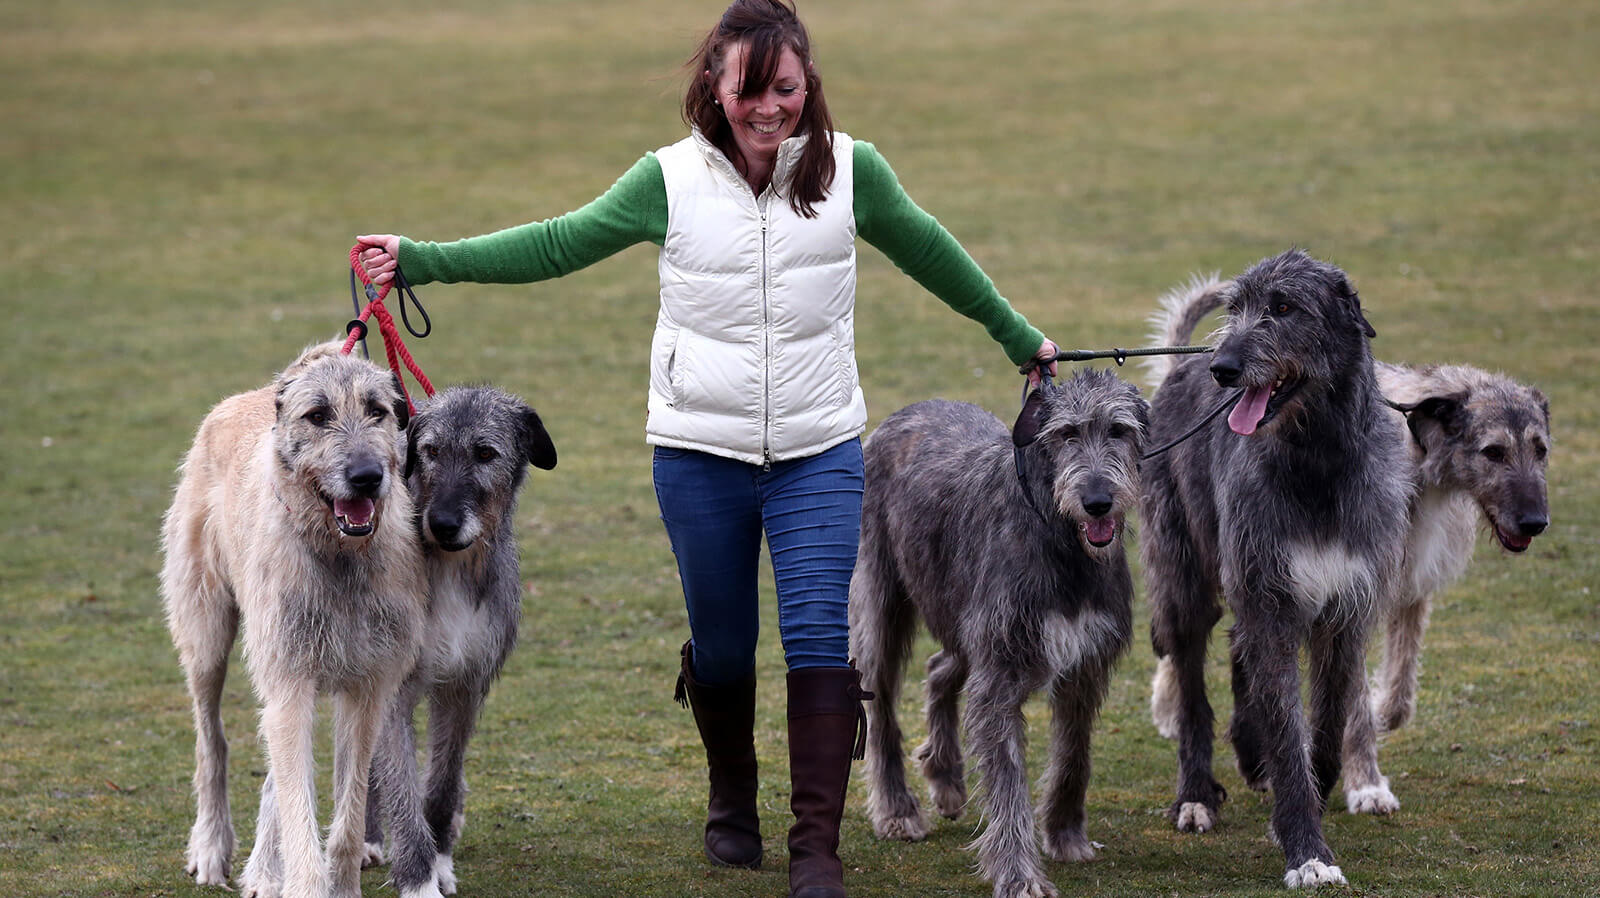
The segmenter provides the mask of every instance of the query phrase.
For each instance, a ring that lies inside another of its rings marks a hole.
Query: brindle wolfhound
[[[200,884],[226,885],[235,844],[226,787],[226,750],[219,705],[230,649],[242,622],[247,669],[262,707],[260,725],[269,758],[255,846],[240,881],[245,895],[358,897],[369,764],[383,709],[418,657],[426,608],[425,584],[409,494],[400,479],[407,408],[396,377],[370,363],[337,353],[338,343],[311,348],[269,386],[223,400],[207,415],[184,462],[174,499],[164,519],[162,583],[167,619],[192,695],[197,734],[194,785],[198,808],[187,851],[187,867]],[[320,691],[334,694],[334,815],[325,860],[316,819],[313,750],[315,702]]]
[[[1123,545],[1124,518],[1138,497],[1135,478],[1149,410],[1135,388],[1108,372],[1083,372],[1058,388],[1046,386],[1031,394],[1011,434],[991,414],[971,405],[942,401],[919,402],[888,417],[867,442],[861,550],[851,585],[852,650],[867,688],[879,697],[870,705],[867,759],[870,816],[879,837],[918,840],[928,833],[916,799],[906,786],[896,699],[919,615],[943,648],[929,659],[926,684],[928,739],[916,752],[935,807],[949,819],[961,815],[967,799],[957,718],[958,695],[966,693],[965,732],[982,778],[984,832],[975,842],[981,871],[998,898],[1057,895],[1041,867],[1024,761],[1026,698],[1047,688],[1054,715],[1041,814],[1044,852],[1055,860],[1089,860],[1095,854],[1084,828],[1091,728],[1106,692],[1111,666],[1131,639],[1131,581]]]
[[[1164,442],[1188,430],[1198,414],[1227,400],[1227,391],[1240,388],[1226,423],[1217,421],[1144,466],[1141,551],[1152,610],[1152,637],[1157,656],[1170,658],[1177,687],[1178,794],[1168,814],[1181,832],[1210,830],[1226,793],[1211,773],[1213,716],[1204,685],[1206,646],[1223,595],[1235,617],[1230,636],[1235,712],[1229,732],[1245,782],[1273,793],[1272,830],[1286,857],[1285,884],[1293,888],[1345,880],[1321,831],[1322,806],[1339,775],[1346,722],[1370,724],[1370,715],[1349,710],[1365,703],[1363,655],[1372,615],[1401,564],[1410,492],[1401,424],[1378,392],[1368,340],[1374,334],[1343,271],[1296,250],[1258,263],[1215,297],[1227,306],[1227,321],[1212,358],[1193,357],[1174,366],[1152,401],[1152,441]],[[1301,707],[1298,659],[1301,644],[1309,644],[1310,721]],[[1198,320],[1180,316],[1176,331],[1186,338]]]
[[[1351,813],[1388,814],[1400,807],[1377,763],[1375,733],[1400,728],[1414,713],[1421,643],[1433,595],[1459,578],[1472,558],[1477,522],[1481,517],[1507,552],[1522,553],[1549,524],[1545,476],[1550,435],[1548,402],[1541,392],[1501,375],[1466,366],[1409,367],[1376,361],[1377,382],[1386,399],[1406,415],[1408,427],[1403,433],[1413,490],[1403,564],[1381,609],[1385,633],[1382,664],[1371,704],[1376,723],[1347,723],[1343,771],[1346,808]],[[1161,342],[1186,339],[1189,331],[1176,322],[1193,322],[1220,307],[1219,297],[1230,285],[1199,278],[1166,298],[1166,315],[1156,337]],[[1170,658],[1162,658],[1153,681],[1151,707],[1157,729],[1168,738],[1176,737],[1177,689]]]
[[[390,821],[391,877],[402,898],[423,894],[435,885],[446,895],[457,891],[452,852],[461,829],[466,786],[463,769],[466,749],[486,697],[516,641],[523,594],[514,524],[517,494],[529,464],[548,470],[556,465],[556,450],[537,413],[515,397],[490,387],[454,387],[423,403],[408,429],[407,478],[416,506],[431,600],[422,659],[390,705],[373,765],[374,801],[369,802],[367,825],[368,856],[382,857],[382,819]],[[417,770],[414,711],[424,696],[428,699],[428,758],[425,778]]]

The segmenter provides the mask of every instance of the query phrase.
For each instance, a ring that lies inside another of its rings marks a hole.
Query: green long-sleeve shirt
[[[646,240],[662,246],[668,227],[667,195],[661,166],[653,153],[647,153],[599,198],[567,214],[467,239],[441,243],[400,240],[399,264],[412,284],[435,282],[525,283],[563,276]],[[1044,336],[1006,301],[989,278],[953,236],[906,194],[885,158],[868,142],[854,141],[853,206],[858,235],[883,253],[901,270],[962,315],[981,323],[1014,363],[1023,364],[1038,350]]]

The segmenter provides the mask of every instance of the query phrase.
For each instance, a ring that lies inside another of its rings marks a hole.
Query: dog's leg
[[[918,842],[929,833],[918,802],[906,785],[902,731],[898,724],[897,709],[906,658],[916,627],[915,609],[900,586],[889,553],[889,536],[869,511],[863,517],[861,547],[850,585],[851,653],[861,676],[862,687],[876,698],[865,704],[868,726],[865,766],[868,785],[868,813],[877,837]]]
[[[1251,669],[1251,702],[1259,724],[1274,801],[1271,818],[1272,833],[1286,856],[1285,885],[1294,888],[1345,882],[1322,833],[1321,818],[1323,803],[1307,747],[1307,725],[1301,704],[1298,660],[1300,640],[1297,623],[1271,613],[1240,620],[1234,630],[1240,661]],[[1290,607],[1291,597],[1275,602],[1265,595],[1254,602],[1269,607]],[[1342,737],[1342,727],[1333,734],[1335,741]]]
[[[1416,601],[1391,607],[1386,616],[1383,660],[1377,678],[1379,686],[1373,705],[1377,718],[1377,724],[1384,732],[1396,730],[1408,722],[1414,714],[1420,652],[1430,612],[1430,602],[1426,596]]]
[[[1025,763],[1026,720],[1021,708],[1030,690],[1013,675],[1004,659],[973,666],[982,676],[974,677],[969,683],[965,720],[972,753],[980,770],[985,828],[973,845],[977,852],[980,871],[993,885],[994,898],[1053,898],[1059,893],[1044,875],[1034,831],[1033,809],[1029,795]]]
[[[1229,630],[1231,681],[1235,705],[1229,729],[1229,738],[1234,747],[1237,767],[1248,788],[1258,791],[1267,791],[1270,784],[1257,710],[1251,704],[1252,691],[1249,665],[1243,662],[1238,651],[1234,633]]]
[[[1208,593],[1191,586],[1185,595],[1176,591],[1182,588],[1169,581],[1152,581],[1152,638],[1158,652],[1170,662],[1177,691],[1178,788],[1176,797],[1167,814],[1179,831],[1199,833],[1209,831],[1215,824],[1227,792],[1212,775],[1214,727],[1214,714],[1206,694],[1205,679],[1206,650],[1210,631],[1222,613]],[[1192,577],[1186,570],[1179,576]],[[1158,598],[1157,590],[1167,595]]]
[[[365,828],[369,778],[375,741],[388,698],[394,692],[392,679],[388,687],[366,687],[337,693],[334,698],[335,719],[334,736],[334,812],[328,840],[328,864],[333,898],[360,898],[360,873],[365,853]]]
[[[282,887],[283,873],[275,783],[270,767],[261,787],[255,842],[240,879],[240,891],[243,898],[278,898]]]
[[[1049,765],[1041,782],[1043,790],[1042,820],[1044,829],[1044,851],[1051,858],[1060,861],[1087,861],[1095,858],[1095,848],[1086,835],[1085,799],[1091,771],[1090,746],[1092,727],[1104,697],[1109,677],[1109,665],[1091,661],[1070,675],[1057,678],[1051,689],[1052,717],[1052,734]]]
[[[315,685],[302,678],[278,676],[266,678],[257,688],[264,698],[261,720],[261,731],[267,743],[270,773],[274,781],[278,818],[278,840],[283,867],[282,889],[285,896],[323,896],[329,892],[328,875],[315,815],[316,809],[313,749]]]
[[[939,651],[929,658],[925,686],[925,711],[928,729],[927,739],[916,749],[914,756],[920,763],[920,769],[928,785],[933,803],[941,815],[949,819],[959,819],[966,805],[968,796],[964,775],[964,762],[960,741],[959,698],[967,678],[967,665],[962,657],[950,651]]]
[[[457,883],[453,868],[453,849],[464,821],[464,802],[467,789],[464,773],[466,748],[475,729],[489,683],[452,682],[435,686],[430,696],[428,773],[424,814],[437,850],[433,862],[441,891],[447,895],[455,893]]]
[[[423,688],[418,678],[410,678],[401,688],[389,705],[374,755],[372,788],[383,802],[382,815],[389,826],[391,878],[399,891],[406,895],[434,881],[435,843],[422,810],[422,790],[417,763],[413,711]]]
[[[1313,764],[1325,797],[1343,769],[1346,809],[1351,813],[1390,814],[1400,807],[1379,767],[1377,756],[1377,733],[1364,670],[1365,625],[1360,621],[1333,627],[1322,625],[1313,631],[1311,654],[1313,725]],[[1322,727],[1339,727],[1325,733]]]
[[[186,858],[186,869],[200,885],[226,885],[236,841],[227,792],[228,745],[223,729],[220,704],[237,617],[234,611],[226,615],[227,621],[204,622],[212,632],[183,652],[185,672],[192,701],[196,732],[194,787],[197,807],[196,818],[190,834]]]

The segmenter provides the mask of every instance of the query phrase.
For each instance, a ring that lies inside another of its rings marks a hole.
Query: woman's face
[[[723,63],[722,72],[713,86],[714,96],[719,101],[729,123],[738,149],[747,160],[771,163],[780,144],[795,133],[806,101],[803,63],[791,47],[783,49],[772,81],[761,94],[740,98],[739,93],[748,48],[746,41],[729,45]]]

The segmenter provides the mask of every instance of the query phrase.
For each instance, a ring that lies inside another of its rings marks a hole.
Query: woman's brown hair
[[[741,97],[763,93],[773,80],[784,48],[791,49],[800,59],[804,68],[806,100],[794,134],[809,136],[789,186],[789,203],[796,213],[808,218],[817,216],[813,205],[825,199],[834,178],[833,125],[822,90],[820,79],[812,62],[809,37],[793,6],[781,0],[734,0],[688,62],[692,70],[683,105],[683,117],[732,160],[738,153],[730,123],[714,97],[714,85],[721,72],[728,46],[746,41],[745,68],[740,86]]]

